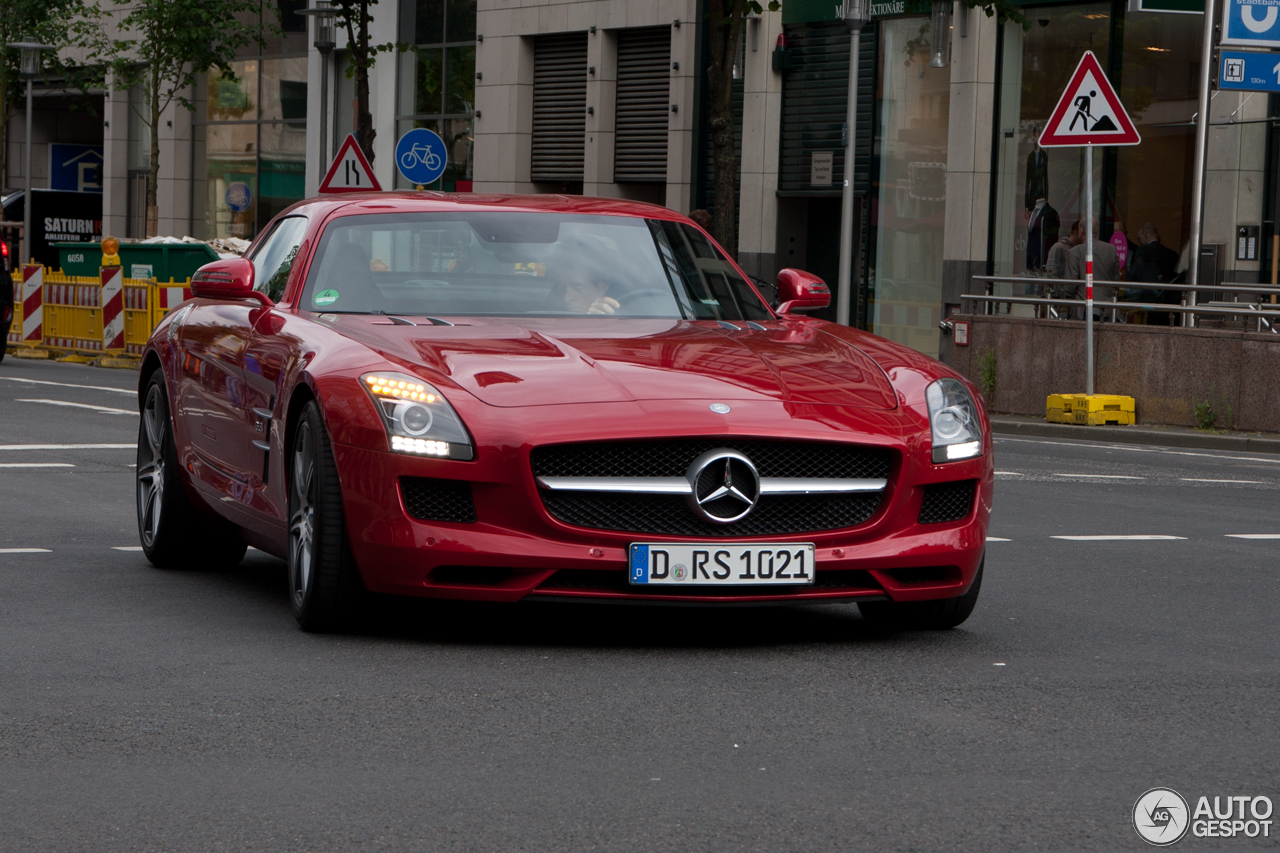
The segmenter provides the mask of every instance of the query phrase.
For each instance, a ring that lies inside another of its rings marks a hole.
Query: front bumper
[[[879,444],[895,451],[897,463],[879,508],[868,522],[851,529],[797,535],[702,539],[718,547],[740,542],[813,542],[816,548],[815,585],[800,587],[634,587],[627,585],[628,545],[635,541],[700,541],[693,538],[575,528],[554,519],[544,508],[531,472],[526,434],[544,436],[540,444],[625,438],[621,429],[594,429],[589,438],[573,431],[575,406],[555,407],[556,412],[523,410],[519,423],[478,448],[475,462],[420,458],[334,443],[334,450],[343,489],[349,540],[366,586],[372,591],[428,597],[514,602],[525,598],[720,603],[765,603],[795,601],[868,600],[914,601],[955,597],[967,591],[981,563],[991,506],[993,468],[989,443],[981,458],[934,466],[916,425],[907,424],[895,435],[892,418],[884,418],[878,430],[857,434],[826,417],[781,432],[777,424],[753,425],[747,411],[742,424],[699,423],[687,413],[669,421],[686,427],[679,436],[712,434]],[[476,521],[469,523],[425,522],[409,517],[398,482],[402,476],[468,481],[474,502]],[[957,481],[976,480],[976,493],[967,517],[946,523],[921,524],[919,520],[925,485]]]

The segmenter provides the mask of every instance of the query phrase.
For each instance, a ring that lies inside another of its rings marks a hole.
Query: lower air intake
[[[477,518],[469,482],[431,478],[403,477],[400,484],[406,510],[411,517],[419,520],[456,523],[475,523]]]
[[[925,485],[923,499],[918,519],[920,524],[931,524],[961,521],[971,513],[976,489],[977,480],[967,480],[947,483]]]

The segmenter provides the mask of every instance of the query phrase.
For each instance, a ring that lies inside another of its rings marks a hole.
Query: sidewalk
[[[1233,432],[1209,433],[1190,428],[1171,426],[1080,426],[1048,423],[1041,418],[1015,415],[991,415],[992,432],[997,435],[1029,436],[1117,443],[1280,454],[1280,433],[1243,433]]]

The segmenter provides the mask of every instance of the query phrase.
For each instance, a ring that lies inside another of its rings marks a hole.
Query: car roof
[[[399,191],[395,192],[348,194],[315,197],[293,204],[285,213],[352,215],[393,211],[420,212],[477,211],[541,212],[627,216],[679,221],[686,221],[685,217],[670,209],[657,205],[627,200],[565,195],[454,193],[427,191]]]

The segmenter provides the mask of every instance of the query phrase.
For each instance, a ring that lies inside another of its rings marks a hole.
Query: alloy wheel
[[[164,435],[166,421],[164,401],[160,387],[154,384],[148,392],[142,413],[146,451],[136,470],[139,525],[144,546],[152,548],[160,531],[162,515],[165,482]]]

